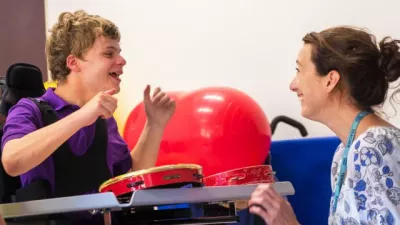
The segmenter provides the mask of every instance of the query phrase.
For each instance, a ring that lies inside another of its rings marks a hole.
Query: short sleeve
[[[10,109],[3,129],[2,143],[1,150],[4,146],[9,140],[20,138],[34,131],[43,126],[41,118],[39,109],[34,102],[28,99],[21,99],[17,104]]]
[[[108,157],[113,171],[113,176],[117,176],[128,172],[132,167],[132,161],[129,148],[127,144],[124,140],[119,133],[117,123],[113,117],[108,120],[108,136],[109,134],[108,141],[109,139],[108,145],[109,149],[108,153]]]
[[[10,109],[3,129],[2,146],[1,145],[2,151],[5,144],[9,141],[14,139],[21,138],[26,135],[37,130],[43,126],[40,110],[34,102],[28,99],[21,99],[17,104]],[[51,187],[54,188],[54,182],[53,163],[51,157],[49,157],[43,162],[39,165],[27,172],[21,175],[21,180],[22,186],[24,186],[39,178],[49,180]]]
[[[366,218],[363,222],[384,221],[388,224],[396,224],[400,223],[400,132],[396,129],[386,128],[383,130],[370,130],[361,138],[355,143],[354,164],[354,173],[351,181],[350,186],[354,191],[355,198],[357,203],[356,210]]]

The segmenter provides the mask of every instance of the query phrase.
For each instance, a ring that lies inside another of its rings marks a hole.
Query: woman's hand
[[[6,223],[2,216],[0,214],[0,225],[6,225]]]
[[[255,190],[252,195],[250,201],[249,199],[250,212],[259,216],[264,220],[266,224],[271,225],[299,225],[293,210],[289,202],[280,196],[274,189],[272,184],[260,184]]]

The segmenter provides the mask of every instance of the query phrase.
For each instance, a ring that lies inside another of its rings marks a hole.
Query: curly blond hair
[[[97,37],[102,36],[120,41],[120,33],[118,27],[112,22],[97,15],[91,15],[82,10],[79,10],[73,13],[69,12],[64,12],[59,15],[58,20],[50,30],[51,34],[46,43],[46,52],[49,69],[51,73],[51,79],[58,82],[65,81],[70,71],[66,64],[66,59],[71,54],[81,59],[83,54],[92,47]]]

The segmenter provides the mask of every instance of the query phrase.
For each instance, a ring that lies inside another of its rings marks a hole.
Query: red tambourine
[[[117,197],[122,197],[127,194],[131,194],[137,190],[155,188],[177,186],[187,184],[194,184],[194,186],[203,186],[203,175],[201,166],[194,164],[178,164],[174,165],[166,165],[133,172],[118,176],[106,181],[100,187],[98,191],[102,193],[107,192],[113,192]]]
[[[242,185],[252,184],[269,183],[274,183],[275,181],[274,177],[275,173],[270,165],[259,165],[257,166],[252,166],[235,169],[215,174],[204,178],[203,182],[204,182],[205,186],[221,186]],[[235,201],[235,207],[238,209],[243,209],[248,207],[247,201]]]
[[[249,184],[266,183],[274,183],[274,174],[275,174],[270,165],[260,165],[258,166],[253,166],[240,168],[223,172],[209,176],[204,178],[204,184],[207,186],[218,186],[239,185]]]

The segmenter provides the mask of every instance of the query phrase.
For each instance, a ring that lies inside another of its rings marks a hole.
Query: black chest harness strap
[[[93,141],[86,152],[81,156],[77,156],[73,154],[67,142],[64,142],[51,156],[54,163],[55,182],[54,193],[52,193],[48,180],[37,180],[23,188],[19,189],[16,194],[17,201],[22,201],[33,200],[56,197],[63,197],[83,194],[97,191],[101,183],[111,178],[111,173],[107,165],[107,155],[108,133],[106,121],[100,118],[96,121],[95,128],[95,136]],[[44,101],[35,99],[31,99],[39,108],[41,113],[44,126],[47,126],[59,120],[54,109]]]

